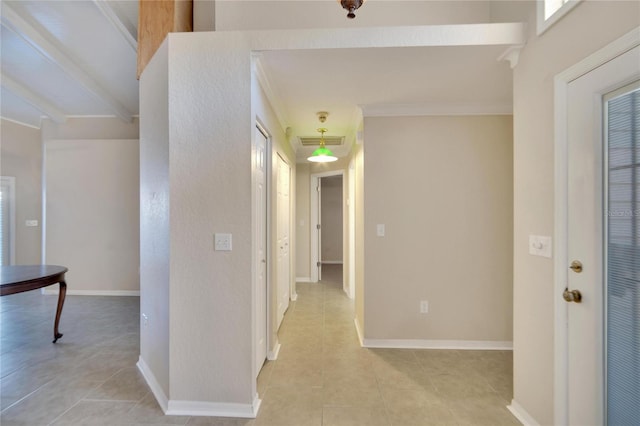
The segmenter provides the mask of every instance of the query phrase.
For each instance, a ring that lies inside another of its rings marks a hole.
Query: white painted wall
[[[6,120],[2,120],[0,124],[0,176],[15,176],[15,202],[16,224],[15,249],[15,264],[39,264],[41,260],[42,220],[42,146],[40,130],[29,127]],[[25,227],[25,220],[38,220],[38,227]]]
[[[126,123],[117,118],[72,118],[63,124],[57,124],[49,120],[42,120],[41,135],[44,152],[45,236],[45,262],[52,264],[61,264],[69,267],[68,280],[70,294],[137,294],[139,290],[139,266],[138,137],[138,120]]]
[[[181,401],[234,403],[251,406],[256,383],[252,376],[251,321],[251,133],[251,58],[232,49],[223,53],[216,41],[202,37],[182,37],[171,35],[141,76],[141,115],[150,121],[142,123],[142,250],[152,248],[156,239],[163,245],[142,269],[142,310],[161,311],[168,305],[166,329],[155,334],[142,328],[141,340],[149,339],[141,354],[152,374],[161,385],[170,409]],[[233,234],[233,252],[217,252],[213,250],[213,233],[225,232]],[[151,293],[155,291],[154,275],[159,272],[167,273],[160,282],[162,297],[153,300]],[[243,116],[248,124],[241,128],[226,125]],[[146,351],[156,347],[163,352],[152,366],[155,354]],[[246,70],[242,75],[226,73],[229,68]],[[160,196],[161,202],[153,206],[154,193]]]
[[[205,36],[199,37],[195,49],[189,37],[171,36],[155,56],[141,77],[141,189],[142,313],[150,312],[149,325],[141,329],[141,358],[148,367],[147,381],[158,382],[162,394],[156,396],[169,412],[184,409],[184,402],[200,404],[197,409],[220,413],[220,404],[232,404],[245,415],[250,412],[255,394],[255,376],[252,372],[252,276],[251,223],[253,212],[251,202],[251,140],[257,120],[271,136],[273,162],[279,153],[295,168],[294,155],[283,129],[251,69],[250,56],[237,35],[221,41]],[[213,233],[225,232],[233,234],[233,252],[213,251]],[[270,342],[273,350],[277,340],[272,314]],[[233,66],[246,71],[241,76],[226,72]],[[276,216],[271,215],[270,231],[275,235]],[[229,40],[233,48],[223,53],[221,47]],[[275,268],[271,268],[270,283],[276,284]],[[228,125],[244,117],[241,128]],[[270,195],[272,209],[276,207],[274,190]],[[275,183],[275,168],[270,179]]]
[[[140,313],[148,318],[147,326],[141,320],[140,341],[140,363],[145,375],[163,409],[167,409],[167,401],[170,395],[170,264],[170,219],[169,215],[170,191],[169,135],[168,47],[165,39],[145,69],[140,79],[140,285]]]
[[[106,293],[135,294],[139,291],[139,207],[138,140],[49,140],[44,143],[45,156],[46,242],[45,263],[63,265],[70,269],[66,276],[70,293]]]
[[[540,37],[535,34],[535,2],[526,2],[529,37],[514,73],[514,321],[514,399],[540,424],[552,424],[554,420],[553,356],[554,352],[554,300],[561,295],[553,293],[553,260],[528,255],[528,235],[532,234],[552,236],[554,231],[554,135],[553,77],[567,68],[639,25],[640,6],[638,2],[616,1],[583,1]],[[503,18],[513,16],[514,8],[512,2],[495,2],[494,15]]]
[[[369,1],[356,12],[357,17],[352,20],[346,18],[347,11],[333,1],[266,1],[262,0],[246,1],[223,1],[215,1],[215,30],[293,29],[373,27],[383,26],[458,24],[490,22],[491,2],[487,1]]]
[[[131,122],[127,122],[115,117],[89,117],[83,118],[70,118],[63,124],[58,124],[48,119],[43,119],[41,129],[43,141],[56,140],[82,140],[99,139],[106,140],[139,139],[139,121],[136,117]]]
[[[512,164],[512,116],[434,116],[430,117],[365,117],[364,126],[366,141],[364,148],[365,185],[364,214],[365,285],[364,289],[365,339],[452,340],[508,342],[512,340],[512,220],[513,191]],[[429,314],[419,314],[420,300],[429,301]],[[385,237],[376,236],[376,224],[385,224]],[[387,144],[393,139],[393,149]]]

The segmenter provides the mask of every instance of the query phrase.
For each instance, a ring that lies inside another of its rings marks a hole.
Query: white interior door
[[[278,155],[277,184],[277,272],[277,323],[279,327],[289,306],[290,294],[290,275],[291,273],[290,262],[290,184],[291,174],[289,165]]]
[[[567,425],[604,425],[607,411],[605,384],[607,376],[605,366],[606,358],[605,349],[606,293],[607,242],[604,238],[608,225],[605,198],[608,190],[606,152],[603,138],[605,102],[605,94],[629,83],[640,76],[640,49],[636,47],[573,81],[568,86],[568,113],[567,228],[567,245],[568,263],[580,262],[582,269],[576,264],[571,270],[566,264],[567,292],[557,296],[567,298],[567,384]],[[577,304],[578,291],[581,298]]]
[[[258,374],[267,356],[267,227],[267,190],[266,186],[267,168],[267,136],[256,127],[255,168],[255,202],[256,210],[254,219],[255,221],[256,243],[255,247],[256,289],[256,374]]]

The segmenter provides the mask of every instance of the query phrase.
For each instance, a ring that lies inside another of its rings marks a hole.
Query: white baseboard
[[[311,282],[311,278],[309,277],[296,277],[296,282],[306,283]]]
[[[322,264],[338,264],[342,265],[343,263],[343,261],[341,260],[332,261],[326,260],[321,261]]]
[[[209,402],[197,401],[182,401],[170,400],[168,404],[168,409],[165,414],[170,415],[196,416],[219,417],[250,418],[256,418],[261,402],[256,393],[252,404],[230,403]]]
[[[83,296],[140,296],[140,291],[124,290],[77,290],[67,289],[66,295]],[[59,289],[42,289],[42,294],[49,295],[59,295]]]
[[[385,348],[408,349],[447,349],[470,350],[513,350],[513,342],[509,341],[481,341],[459,340],[442,340],[398,339],[370,339],[364,338],[362,341],[362,346],[368,348]]]
[[[140,371],[165,415],[205,416],[222,417],[256,418],[261,402],[256,393],[252,404],[227,403],[194,401],[183,401],[169,400],[146,363],[140,356],[136,367]]]
[[[525,426],[539,426],[539,424],[520,404],[514,400],[512,400],[511,404],[507,406],[508,410]]]
[[[354,322],[360,344],[363,348],[364,346],[364,342],[363,335],[360,328],[357,318],[354,318]]]
[[[140,356],[138,361],[136,365],[143,376],[143,377],[148,385],[161,408],[164,413],[167,414],[168,408],[168,399],[154,375],[142,357]]]
[[[297,301],[298,296],[297,293],[295,293],[291,295],[291,300],[293,301]]]
[[[274,351],[268,351],[267,355],[267,359],[271,361],[277,360],[279,352],[281,348],[281,344],[278,342],[273,350]]]

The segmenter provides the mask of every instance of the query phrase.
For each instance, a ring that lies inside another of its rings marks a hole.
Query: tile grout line
[[[16,401],[0,411],[0,415],[4,413],[11,408],[16,405],[20,403],[24,400],[28,398],[40,390],[41,388],[54,381],[56,379],[51,379],[31,392]]]

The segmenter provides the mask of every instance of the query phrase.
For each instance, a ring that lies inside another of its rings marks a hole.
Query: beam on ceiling
[[[92,0],[99,10],[109,22],[124,38],[133,50],[133,51],[137,53],[137,28],[115,7],[116,5],[109,1],[105,0]]]
[[[127,122],[131,122],[133,113],[129,110],[105,88],[99,83],[85,70],[74,62],[69,55],[52,40],[49,35],[45,34],[42,30],[36,28],[5,2],[1,2],[1,22],[3,26],[13,31],[47,59],[59,67],[73,79],[79,83],[94,96],[103,102],[119,117]]]
[[[67,120],[66,114],[58,107],[18,82],[4,74],[0,75],[0,82],[2,87],[10,91],[24,100],[57,123],[62,124]]]
[[[146,66],[169,33],[174,32],[193,32],[193,0],[139,0],[138,36],[137,75],[139,79]]]

